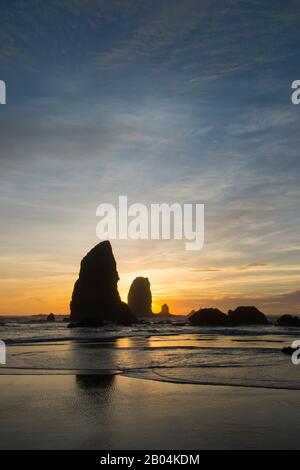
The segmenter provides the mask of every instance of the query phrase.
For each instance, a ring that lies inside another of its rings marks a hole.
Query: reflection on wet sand
[[[216,387],[158,382],[128,378],[120,375],[112,376],[75,376],[0,376],[1,397],[0,408],[1,423],[0,436],[0,448],[5,449],[112,449],[198,449],[235,448],[239,449],[262,448],[299,448],[299,402],[298,391],[249,389],[242,389],[238,387]]]
[[[115,379],[115,375],[76,375],[75,378],[77,387],[83,391],[88,393],[96,391],[100,389],[105,391],[113,387],[113,384]]]

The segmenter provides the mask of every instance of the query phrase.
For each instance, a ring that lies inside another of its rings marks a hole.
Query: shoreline
[[[134,372],[128,371],[104,369],[80,369],[76,368],[64,369],[60,370],[56,368],[52,369],[48,368],[31,368],[12,367],[5,369],[0,369],[0,377],[13,376],[19,377],[26,376],[42,377],[47,376],[89,376],[93,377],[114,376],[126,377],[131,379],[152,381],[162,383],[182,385],[190,385],[202,387],[223,387],[249,389],[267,390],[288,391],[294,392],[300,390],[299,387],[294,387],[270,385],[247,384],[237,383],[231,383],[207,381],[191,380],[182,379],[182,378],[160,376],[155,370],[143,370],[143,375],[138,371]]]

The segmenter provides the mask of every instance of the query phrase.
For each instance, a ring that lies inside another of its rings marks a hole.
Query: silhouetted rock
[[[269,324],[269,322],[264,314],[258,310],[255,306],[241,306],[233,310],[228,310],[228,315],[232,322],[238,325],[265,325]]]
[[[276,324],[277,326],[294,327],[300,327],[300,320],[298,317],[286,314],[286,315],[281,316],[277,321]]]
[[[288,347],[284,347],[281,349],[281,353],[282,352],[288,355],[293,356],[291,355],[299,349],[296,348]]]
[[[152,315],[152,296],[151,292],[149,279],[145,277],[136,277],[130,287],[128,295],[128,305],[133,313],[137,317],[146,317]]]
[[[47,317],[47,322],[55,322],[55,315],[52,313],[50,313]]]
[[[104,241],[95,246],[82,260],[78,279],[75,284],[70,305],[71,312],[70,321],[72,326],[101,326],[106,321],[124,325],[130,325],[136,321],[134,316],[127,305],[121,301],[118,290],[117,285],[119,277],[116,267],[116,262],[112,252],[112,249],[109,241]]]
[[[190,316],[189,319],[190,324],[196,326],[232,326],[232,323],[227,315],[216,308],[204,308],[197,311]]]
[[[161,310],[158,315],[169,316],[171,315],[169,309],[168,305],[167,304],[163,304],[161,307]]]

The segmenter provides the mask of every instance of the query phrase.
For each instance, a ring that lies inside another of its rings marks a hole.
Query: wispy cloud
[[[2,311],[55,310],[50,305],[52,297],[59,312],[67,312],[70,293],[82,255],[95,243],[96,207],[101,202],[117,202],[118,194],[127,194],[130,202],[200,202],[205,204],[205,244],[204,251],[186,254],[182,242],[114,242],[114,248],[121,276],[120,289],[124,298],[136,272],[150,277],[156,302],[170,300],[173,311],[179,313],[206,303],[230,308],[237,303],[269,302],[266,310],[297,309],[297,300],[288,292],[297,292],[300,262],[299,177],[299,109],[290,103],[290,80],[297,78],[300,6],[291,0],[283,7],[278,2],[258,1],[129,1],[113,0],[109,2],[72,0],[63,2],[55,0],[40,8],[35,1],[21,2],[16,0],[8,4],[1,18],[0,47],[4,77],[8,85],[9,105],[0,108],[1,170],[0,183]],[[37,297],[44,303],[37,305]]]

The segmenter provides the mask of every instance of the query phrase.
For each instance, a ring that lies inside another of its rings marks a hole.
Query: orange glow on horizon
[[[134,269],[134,263],[118,262],[118,270],[120,277],[118,287],[122,300],[126,302],[129,288],[134,278],[141,275],[150,279],[153,302],[152,307],[153,313],[159,313],[163,304],[167,304],[172,314],[183,315],[207,306],[215,306],[225,311],[238,305],[256,304],[266,313],[297,313],[297,306],[290,307],[284,303],[284,296],[290,292],[297,289],[300,268],[298,265],[276,266],[254,263],[244,266],[205,267],[201,269],[189,268],[183,266],[162,268],[161,262],[156,261],[157,268],[151,259],[148,263],[137,259],[135,264],[144,266],[144,270]],[[69,304],[74,284],[77,278],[78,268],[78,258],[73,264],[66,267],[62,264],[38,263],[33,262],[28,270],[26,265],[21,271],[20,266],[20,259],[17,259],[11,273],[7,274],[7,270],[2,264],[2,278],[0,288],[0,315],[19,314],[47,314],[51,312],[65,315],[69,315]],[[117,257],[123,260],[129,258],[117,252]],[[17,277],[13,277],[15,272],[19,273]]]

